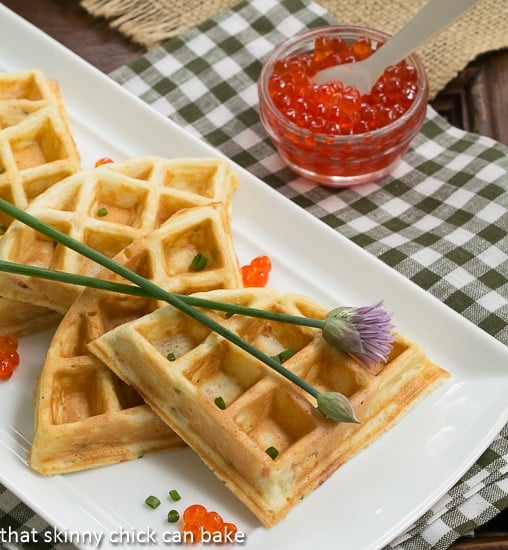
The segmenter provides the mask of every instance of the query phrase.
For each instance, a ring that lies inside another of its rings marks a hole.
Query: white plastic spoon
[[[332,80],[337,80],[356,87],[363,93],[369,92],[377,79],[388,66],[395,64],[409,55],[430,38],[446,27],[462,14],[475,4],[479,0],[429,0],[415,16],[380,48],[365,60],[334,66],[318,72],[314,78],[319,85]]]

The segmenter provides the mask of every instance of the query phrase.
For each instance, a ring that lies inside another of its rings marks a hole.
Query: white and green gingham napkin
[[[490,139],[464,132],[449,125],[430,108],[424,127],[395,173],[380,183],[338,190],[317,186],[297,177],[283,165],[259,122],[256,83],[264,57],[281,41],[308,27],[336,23],[335,19],[315,2],[301,0],[254,0],[244,2],[171,40],[132,63],[113,72],[111,77],[160,112],[214,146],[234,161],[417,284],[493,336],[508,345],[508,149]],[[445,549],[456,539],[489,520],[508,505],[508,428],[506,426],[464,478],[387,549]],[[0,523],[25,528],[39,521],[31,511],[0,486]],[[37,529],[44,530],[50,527],[39,522]]]

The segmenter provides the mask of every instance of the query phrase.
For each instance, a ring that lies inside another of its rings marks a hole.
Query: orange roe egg
[[[111,163],[115,162],[110,158],[108,157],[104,157],[99,159],[95,162],[95,166],[96,168],[102,165]]]
[[[255,258],[248,264],[241,267],[242,278],[244,287],[263,287],[267,284],[271,267],[271,261],[269,257],[264,255]]]
[[[14,335],[8,334],[0,337],[0,380],[3,381],[10,379],[14,371],[18,366],[20,362],[19,355],[17,351],[18,343],[17,339]]]
[[[237,532],[237,526],[230,522],[225,522],[220,514],[215,511],[209,511],[203,506],[198,504],[194,504],[187,507],[184,511],[182,516],[183,522],[182,530],[184,534],[185,540],[191,539],[194,544],[202,541],[227,542],[233,540]]]

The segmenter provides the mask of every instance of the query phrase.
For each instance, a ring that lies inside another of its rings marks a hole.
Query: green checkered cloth
[[[244,2],[156,48],[131,64],[112,72],[111,77],[162,114],[172,119],[191,133],[200,137],[303,208],[417,284],[493,336],[508,346],[508,149],[490,139],[465,132],[451,126],[430,108],[423,128],[399,167],[381,183],[337,190],[317,186],[296,176],[284,166],[259,122],[256,85],[263,58],[281,41],[307,28],[338,22],[317,3],[298,0],[254,0]],[[386,549],[445,549],[459,537],[488,521],[508,506],[508,425],[463,478],[412,526]],[[50,528],[5,489],[0,486],[0,526],[27,529],[34,525],[41,531]],[[55,545],[60,550],[70,545]]]

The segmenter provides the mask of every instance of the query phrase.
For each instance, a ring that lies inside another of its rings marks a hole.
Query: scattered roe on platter
[[[381,44],[373,46],[368,38],[361,37],[350,43],[340,37],[323,37],[316,38],[313,52],[291,56],[276,62],[268,86],[268,92],[276,108],[289,120],[299,126],[312,132],[336,135],[360,134],[380,128],[401,117],[413,103],[418,91],[418,76],[416,68],[403,61],[386,69],[369,93],[362,95],[357,88],[333,80],[318,86],[312,78],[318,71],[336,65],[363,60],[372,54]]]
[[[248,264],[241,267],[242,278],[244,287],[263,287],[267,284],[271,268],[271,261],[269,257],[265,255],[261,255],[256,257]]]
[[[19,364],[20,360],[18,352],[17,353],[18,343],[17,338],[13,335],[8,334],[0,337],[0,381],[5,381],[9,379]]]
[[[188,534],[194,543],[204,542],[222,543],[234,540],[237,530],[235,523],[225,522],[219,513],[212,511],[208,511],[206,507],[200,504],[194,504],[187,507],[182,514],[182,530],[184,534]]]
[[[114,162],[111,158],[107,157],[101,157],[103,158],[99,158],[95,163],[94,167],[96,168],[105,164],[107,164],[114,163]]]

